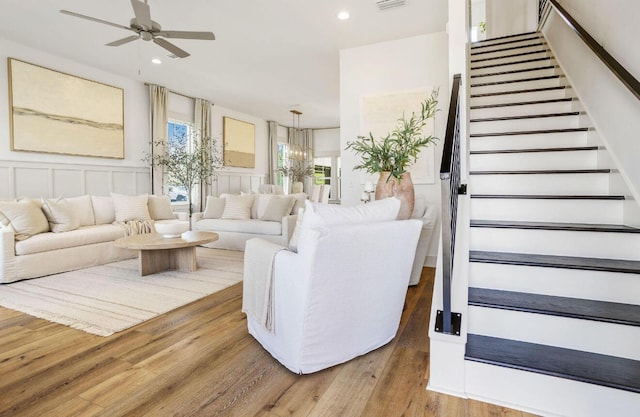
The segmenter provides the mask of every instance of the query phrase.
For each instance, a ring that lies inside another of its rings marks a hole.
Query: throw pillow
[[[112,193],[112,197],[115,211],[115,222],[124,222],[132,220],[151,220],[147,204],[148,199],[148,195],[131,196]]]
[[[294,252],[298,252],[298,244],[300,232],[304,214],[304,208],[300,208],[297,213],[297,217],[293,232],[291,238],[289,242],[289,250]]]
[[[75,208],[72,203],[64,199],[61,198],[57,199],[42,199],[42,209],[48,221],[51,232],[57,233],[75,230],[80,226],[80,221]],[[91,214],[93,217],[93,212],[91,209]]]
[[[171,220],[176,218],[171,207],[171,202],[169,196],[164,195],[162,196],[148,195],[147,205],[148,207],[150,217],[154,220]]]
[[[279,197],[272,194],[258,194],[255,198],[252,208],[251,218],[255,219],[259,219],[263,216],[267,206],[271,200]]]
[[[204,219],[218,219],[222,216],[225,206],[225,199],[212,196],[208,196],[207,198],[205,210],[202,217]]]
[[[68,198],[65,199],[70,207],[74,212],[78,220],[80,226],[88,226],[96,224],[94,214],[91,198],[89,195],[83,195],[83,196]]]
[[[260,220],[267,221],[282,221],[282,218],[289,215],[296,200],[288,196],[286,197],[272,198],[267,205],[263,214],[260,218]]]
[[[293,214],[298,213],[299,209],[305,207],[305,202],[307,199],[307,194],[303,192],[301,193],[290,194],[289,196],[294,198],[295,199],[295,203],[292,209],[291,214]]]
[[[363,204],[351,207],[345,207],[337,205],[313,203],[309,201],[304,202],[306,204],[304,228],[317,228],[345,224],[356,224],[396,220],[400,207],[400,200],[394,197],[380,200],[377,200],[367,204]]]
[[[115,220],[115,210],[112,197],[104,196],[91,196],[92,203],[96,225],[107,224],[112,224]]]
[[[26,199],[15,202],[0,202],[0,214],[6,218],[15,231],[15,240],[22,240],[26,239],[33,235],[49,231],[49,224],[47,219],[42,211],[39,203]]]
[[[255,197],[251,195],[237,196],[230,196],[225,199],[225,206],[221,217],[222,219],[237,220],[249,220],[251,217],[251,208]]]

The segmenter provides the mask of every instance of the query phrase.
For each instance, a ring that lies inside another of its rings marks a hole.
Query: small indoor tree
[[[166,150],[164,154],[147,155],[143,160],[150,162],[152,166],[162,166],[169,181],[174,184],[182,186],[186,189],[189,203],[189,217],[192,213],[192,191],[199,184],[210,184],[222,165],[221,153],[214,138],[202,137],[199,131],[192,130],[188,133],[175,136],[166,146]],[[160,141],[153,144],[160,147],[164,143]]]

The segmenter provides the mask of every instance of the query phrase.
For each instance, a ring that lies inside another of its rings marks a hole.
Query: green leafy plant
[[[289,161],[285,162],[285,166],[279,168],[275,171],[283,174],[283,176],[288,177],[294,182],[298,182],[303,181],[304,177],[309,177],[314,175],[314,165],[307,165],[305,161],[293,160]]]
[[[383,138],[376,140],[371,132],[366,136],[359,136],[356,140],[347,142],[346,150],[351,150],[361,158],[361,163],[353,168],[373,174],[383,172],[390,172],[387,182],[392,176],[400,180],[410,165],[415,163],[421,150],[433,143],[437,138],[431,135],[425,136],[422,131],[429,119],[433,119],[437,111],[438,97],[439,90],[435,89],[431,94],[421,105],[420,113],[413,112],[409,118],[404,115],[399,119],[395,128]]]
[[[486,22],[482,21],[484,22],[479,22],[478,26],[480,29],[480,33],[485,33],[487,29],[486,26]]]
[[[193,131],[189,134],[183,134],[174,138],[168,143],[164,154],[146,155],[142,161],[149,162],[152,166],[162,166],[170,183],[182,186],[186,189],[189,201],[189,216],[192,212],[191,198],[193,189],[199,184],[210,184],[222,165],[222,158],[215,139],[207,137],[202,137],[198,131]],[[162,146],[163,141],[155,141],[154,146]]]

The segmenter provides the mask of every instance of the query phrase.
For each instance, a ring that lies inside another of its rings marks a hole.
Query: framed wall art
[[[10,116],[11,150],[122,159],[124,158],[124,93],[123,89],[14,59],[8,57],[9,100]]]
[[[255,126],[254,124],[238,120],[228,117],[223,117],[224,166],[251,168],[255,168]]]

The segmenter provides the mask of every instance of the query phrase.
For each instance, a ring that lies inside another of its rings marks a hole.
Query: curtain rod
[[[190,99],[197,99],[197,97],[193,97],[182,93],[171,90],[167,88],[167,91],[173,94],[177,95]],[[147,82],[144,82],[145,87],[146,86],[148,86],[155,85]],[[200,98],[200,99],[205,100],[207,99],[204,99]],[[212,105],[215,103],[211,102]]]

